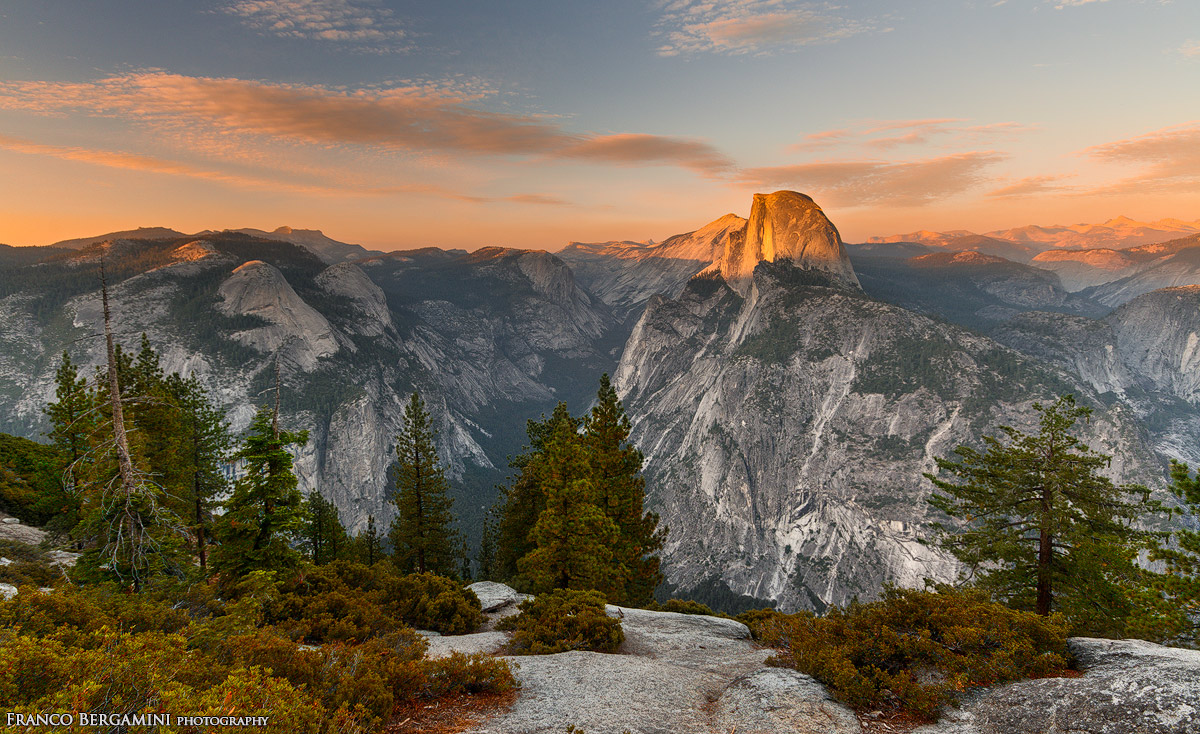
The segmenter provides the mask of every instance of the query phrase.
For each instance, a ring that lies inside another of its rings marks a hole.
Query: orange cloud
[[[1045,176],[1033,176],[1020,179],[1011,184],[987,192],[986,196],[998,198],[1013,198],[1068,191],[1073,187],[1057,185],[1056,182],[1063,180],[1067,177],[1061,176],[1047,175]]]
[[[1190,189],[1200,186],[1200,122],[1190,122],[1127,139],[1090,147],[1081,152],[1085,155],[1103,162],[1141,166],[1140,174],[1120,180],[1116,183],[1086,192],[1103,194]]]
[[[733,169],[734,162],[717,151],[711,146],[701,141],[641,134],[618,134],[594,137],[558,152],[559,157],[568,158],[588,159],[631,164],[653,162],[672,163],[703,173],[712,174]]]
[[[345,90],[316,86],[273,84],[229,78],[203,78],[156,72],[140,72],[109,77],[92,83],[26,82],[0,83],[0,108],[55,115],[71,113],[131,120],[164,131],[203,128],[218,134],[273,138],[280,141],[324,146],[353,145],[424,153],[431,151],[473,155],[568,158],[618,164],[673,165],[705,172],[729,166],[729,161],[713,147],[701,141],[653,135],[600,135],[570,132],[543,117],[490,112],[468,104],[477,98],[420,85],[381,90]]]
[[[336,186],[309,184],[284,181],[274,178],[250,176],[217,171],[150,156],[75,147],[47,145],[0,134],[0,148],[29,155],[39,155],[113,168],[169,175],[204,180],[262,191],[285,191],[303,194],[326,196],[347,196],[360,195],[371,196],[416,195],[474,203],[504,203],[550,205],[565,205],[570,203],[560,198],[543,194],[527,193],[496,197],[471,195],[436,186],[422,184],[378,186],[356,183],[341,183]]]
[[[792,165],[749,169],[744,172],[744,182],[759,187],[790,188],[819,194],[838,206],[919,206],[949,198],[978,185],[983,178],[982,169],[1007,158],[996,151],[977,151],[939,157],[899,162],[868,160],[853,161],[849,160],[821,161]]]

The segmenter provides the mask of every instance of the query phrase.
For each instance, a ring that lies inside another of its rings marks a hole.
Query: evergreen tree
[[[81,495],[81,479],[90,473],[88,463],[91,459],[90,447],[96,431],[99,416],[96,393],[89,388],[86,378],[80,377],[68,353],[64,351],[61,364],[56,373],[56,401],[49,404],[45,411],[53,426],[47,435],[63,457],[65,464],[60,469],[67,491],[48,525],[48,529],[56,534],[69,532],[78,524]]]
[[[308,443],[307,431],[295,432],[278,431],[273,409],[263,406],[258,411],[240,448],[234,455],[234,460],[243,462],[243,474],[234,485],[233,493],[224,504],[225,514],[220,517],[216,529],[221,544],[213,553],[214,565],[218,570],[240,576],[253,571],[293,568],[301,557],[290,543],[303,528],[303,498],[298,488],[289,447]]]
[[[338,559],[346,552],[348,542],[346,531],[340,520],[336,506],[315,490],[309,494],[306,510],[306,526],[304,534],[310,558],[315,565],[322,565]]]
[[[382,545],[382,539],[377,529],[374,516],[369,514],[367,527],[364,531],[353,538],[354,556],[357,560],[368,565],[372,565],[382,559],[384,555]]]
[[[401,431],[396,438],[396,454],[395,487],[390,499],[398,511],[389,534],[393,549],[393,561],[405,572],[431,572],[450,576],[456,572],[459,547],[458,533],[452,527],[452,500],[448,495],[449,487],[434,444],[436,438],[429,415],[418,393],[413,394],[405,410]]]
[[[1161,588],[1175,613],[1168,623],[1167,639],[1194,645],[1200,642],[1200,531],[1181,526],[1174,534],[1174,543],[1166,546],[1159,544],[1152,556],[1153,560],[1166,562],[1167,572],[1162,581]],[[1174,492],[1184,501],[1193,520],[1200,519],[1200,475],[1192,476],[1188,464],[1172,461],[1171,474]]]
[[[485,517],[481,533],[480,545],[476,558],[477,576],[479,580],[494,580],[496,576],[496,521],[491,511]]]
[[[546,505],[545,493],[540,483],[538,464],[544,454],[548,440],[558,429],[576,433],[582,421],[570,415],[566,403],[560,402],[553,411],[551,416],[540,421],[527,420],[527,434],[529,442],[526,452],[510,460],[510,467],[519,471],[510,486],[503,489],[496,511],[498,518],[495,529],[495,578],[520,587],[525,587],[518,566],[519,560],[529,554],[537,546],[531,536],[531,532]]]
[[[937,459],[939,470],[952,476],[953,481],[926,474],[938,489],[929,501],[933,506],[963,523],[958,528],[937,524],[941,546],[966,564],[980,586],[1008,605],[1046,615],[1054,611],[1065,613],[1078,632],[1103,635],[1121,634],[1149,580],[1136,561],[1138,551],[1146,548],[1154,535],[1134,528],[1134,521],[1156,508],[1145,487],[1134,485],[1116,486],[1099,472],[1110,464],[1111,457],[1096,453],[1070,434],[1076,421],[1091,414],[1068,394],[1047,407],[1035,402],[1034,408],[1041,414],[1039,432],[1030,435],[1007,426],[1000,427],[1008,442],[985,436],[985,453],[962,445],[956,451],[961,460]]]
[[[643,456],[639,450],[627,442],[632,427],[606,373],[601,378],[596,403],[585,420],[583,440],[591,467],[599,506],[617,527],[618,535],[613,548],[613,562],[610,588],[606,589],[610,603],[643,606],[653,601],[653,592],[663,578],[659,570],[660,560],[655,554],[665,543],[666,529],[658,530],[658,515],[644,510],[645,493],[642,472]]]
[[[214,506],[218,498],[229,489],[224,467],[233,443],[225,416],[210,400],[206,391],[195,376],[184,379],[175,373],[166,377],[165,387],[181,417],[181,471],[182,485],[179,489],[180,516],[188,518],[201,570],[207,568],[207,548],[211,541]]]
[[[132,369],[132,361],[124,356],[114,339],[103,255],[100,268],[103,323],[107,357],[102,379],[97,379],[106,419],[91,446],[96,460],[90,463],[91,479],[83,491],[81,528],[94,540],[94,546],[86,551],[79,564],[82,573],[111,578],[139,589],[152,574],[180,571],[180,546],[181,522],[166,504],[164,490],[146,470],[145,462],[130,437],[124,408],[125,396],[122,392],[120,374]]]
[[[536,547],[518,562],[518,569],[535,594],[555,589],[606,589],[611,586],[613,555],[612,549],[619,535],[617,526],[598,505],[600,499],[584,442],[568,421],[559,421],[546,442],[542,453],[530,466],[534,479],[543,492],[545,505],[529,535]]]

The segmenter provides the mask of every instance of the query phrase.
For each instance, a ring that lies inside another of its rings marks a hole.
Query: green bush
[[[484,621],[480,603],[474,592],[463,587],[454,580],[430,573],[420,574],[411,574],[390,579],[385,588],[385,604],[407,623],[418,629],[427,629],[450,635],[471,633]]]
[[[736,620],[746,625],[750,631],[754,640],[773,646],[781,646],[785,644],[789,621],[791,617],[771,608],[766,608],[746,611],[737,616]]]
[[[676,613],[724,617],[728,618],[728,615],[716,612],[707,605],[693,600],[676,599],[672,598],[657,606],[657,611],[671,612]]]
[[[57,570],[37,562],[23,561],[18,561],[0,567],[0,583],[5,583],[15,586],[26,585],[40,587],[50,587],[62,580],[62,574]]]
[[[479,653],[469,655],[459,652],[453,652],[450,656],[428,661],[426,667],[427,677],[426,690],[429,695],[436,697],[448,695],[474,694],[484,692],[506,692],[517,688],[518,684],[512,670],[505,661]]]
[[[619,620],[607,616],[605,612],[605,597],[597,591],[556,590],[523,602],[520,606],[521,613],[515,618],[512,651],[517,654],[550,654],[572,650],[587,650],[599,652],[615,652],[625,637]]]
[[[837,698],[859,710],[903,711],[931,721],[941,706],[956,702],[956,694],[969,688],[990,685],[1026,677],[1053,674],[1068,667],[1065,620],[1058,616],[1044,618],[1032,613],[1015,611],[991,602],[980,592],[943,589],[936,593],[888,588],[882,601],[866,604],[852,604],[847,610],[833,609],[824,617],[801,613],[774,620],[764,615],[758,621],[759,634],[770,631],[772,622],[783,622],[781,638],[786,647],[767,662],[797,669],[825,683]]]
[[[433,630],[445,634],[464,634],[472,631],[484,621],[477,596],[451,579],[430,574],[399,575],[387,562],[368,566],[345,561],[335,561],[321,566],[309,567],[277,586],[276,591],[263,593],[265,618],[295,638],[317,643],[331,641],[360,642],[407,627]]]

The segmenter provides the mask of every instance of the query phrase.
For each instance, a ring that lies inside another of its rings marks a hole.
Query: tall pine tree
[[[634,606],[642,606],[652,602],[654,590],[662,580],[659,557],[654,554],[662,548],[666,535],[666,529],[658,529],[658,514],[645,511],[645,484],[641,472],[643,457],[640,451],[628,442],[631,425],[606,373],[601,378],[596,402],[584,422],[583,440],[591,468],[599,506],[617,527],[618,535],[613,547],[612,579],[608,594],[610,602]]]
[[[393,560],[403,572],[430,572],[451,576],[458,570],[461,542],[452,524],[452,500],[448,495],[449,487],[435,448],[435,435],[430,417],[419,394],[414,392],[405,409],[401,431],[396,437],[395,488],[389,499],[398,510],[389,534],[393,549]]]
[[[519,471],[509,487],[503,489],[496,511],[494,577],[523,589],[527,586],[521,578],[518,561],[537,547],[531,536],[531,532],[546,505],[546,498],[538,473],[538,463],[544,454],[549,439],[558,429],[575,433],[581,424],[580,419],[572,417],[565,402],[560,402],[552,412],[551,416],[540,421],[527,420],[527,434],[529,442],[526,452],[510,460],[510,467]]]
[[[99,415],[97,394],[89,386],[86,378],[80,377],[68,353],[64,351],[61,364],[56,373],[56,400],[48,405],[45,411],[53,426],[47,435],[60,451],[65,463],[61,468],[66,495],[62,496],[53,518],[47,528],[56,534],[70,533],[78,523],[82,491],[81,481],[91,473],[88,465],[94,458],[91,453],[91,443],[95,437]]]
[[[180,514],[189,524],[198,561],[202,570],[207,570],[208,547],[211,543],[214,511],[218,498],[228,490],[228,482],[224,468],[233,442],[224,413],[212,404],[207,392],[194,376],[185,379],[176,374],[166,376],[165,387],[180,414],[182,444],[180,450],[181,470],[177,501],[180,505]]]
[[[1075,422],[1090,415],[1090,409],[1077,405],[1070,394],[1049,405],[1033,404],[1040,415],[1039,431],[1029,434],[1002,425],[1007,442],[985,436],[985,452],[961,445],[956,451],[960,460],[937,459],[939,470],[951,476],[949,480],[926,474],[937,489],[930,504],[961,522],[956,526],[937,524],[941,545],[969,567],[978,585],[1009,605],[1047,615],[1054,611],[1065,613],[1078,633],[1101,635],[1124,634],[1126,621],[1139,613],[1135,603],[1149,582],[1148,574],[1136,564],[1138,552],[1148,547],[1154,535],[1136,528],[1134,522],[1158,506],[1149,499],[1147,488],[1136,485],[1117,486],[1099,472],[1108,466],[1111,458],[1093,451],[1071,434]]]
[[[535,548],[518,561],[518,570],[534,594],[555,589],[610,589],[614,577],[613,550],[619,535],[618,527],[599,505],[600,498],[585,443],[569,421],[559,421],[546,441],[543,450],[530,465],[533,477],[544,496],[544,506],[529,536]]]
[[[348,547],[348,537],[346,531],[339,518],[337,507],[315,490],[309,494],[306,506],[306,524],[304,535],[310,558],[315,565],[323,565],[338,559],[344,555]]]
[[[1200,531],[1183,526],[1174,532],[1174,543],[1157,547],[1152,556],[1153,560],[1165,562],[1167,570],[1160,587],[1175,613],[1167,620],[1165,639],[1195,646],[1200,640]],[[1200,475],[1193,475],[1186,463],[1172,462],[1171,473],[1175,493],[1185,503],[1193,522],[1200,520]]]

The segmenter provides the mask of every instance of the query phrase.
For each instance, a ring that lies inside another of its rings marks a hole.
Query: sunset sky
[[[752,192],[788,188],[812,194],[850,242],[922,228],[985,231],[1009,226],[1102,221],[1111,217],[1200,219],[1200,3],[1195,0],[849,0],[831,4],[781,0],[427,1],[320,0],[4,0],[0,13],[0,243],[30,245],[142,226],[165,226],[188,232],[211,228],[316,228],[340,240],[382,249],[501,246],[559,249],[570,240],[659,239],[698,227],[727,212],[747,215]]]

